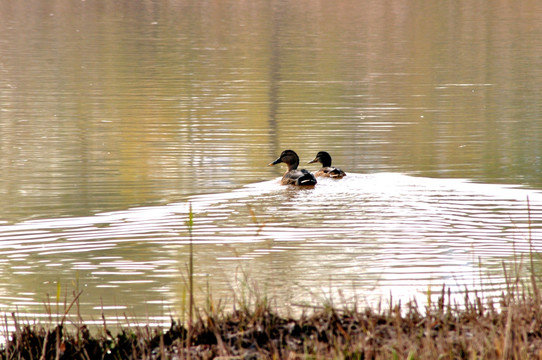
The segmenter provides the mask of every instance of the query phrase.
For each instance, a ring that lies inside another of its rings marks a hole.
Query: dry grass
[[[360,311],[330,308],[295,318],[279,317],[267,305],[257,304],[230,313],[204,314],[197,312],[192,328],[191,340],[187,341],[188,329],[174,322],[167,331],[145,327],[125,329],[114,337],[106,330],[100,335],[93,336],[85,325],[74,325],[69,332],[62,323],[51,329],[35,326],[18,327],[7,344],[0,352],[0,359],[183,359],[187,358],[200,359],[449,359],[542,359],[542,314],[535,298],[524,292],[503,294],[499,304],[483,303],[478,296],[465,296],[465,303],[461,306],[449,304],[450,294],[443,289],[438,301],[422,311],[417,305],[410,303],[402,307],[398,305],[380,312],[370,309]]]

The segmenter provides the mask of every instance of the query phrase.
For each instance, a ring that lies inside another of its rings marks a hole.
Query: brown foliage
[[[252,310],[235,311],[231,313],[201,317],[193,325],[190,347],[186,348],[188,329],[173,322],[169,330],[142,328],[123,330],[114,337],[107,331],[102,335],[92,336],[85,325],[78,326],[72,334],[61,324],[47,331],[44,327],[25,326],[17,329],[0,354],[0,359],[156,359],[184,358],[201,359],[323,359],[327,358],[346,359],[474,359],[542,359],[542,332],[541,313],[534,298],[526,297],[512,300],[503,296],[498,308],[490,301],[484,305],[477,295],[472,301],[467,295],[463,306],[444,305],[445,291],[438,302],[422,312],[416,304],[397,305],[379,313],[369,309],[363,311],[328,309],[295,318],[278,316],[267,306],[256,304]]]

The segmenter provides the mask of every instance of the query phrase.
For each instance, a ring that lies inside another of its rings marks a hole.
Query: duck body
[[[313,160],[312,160],[307,163],[312,163],[319,162],[322,164],[322,168],[316,171],[314,174],[315,177],[327,177],[339,179],[347,175],[346,173],[340,169],[331,166],[332,160],[331,156],[326,151],[320,151]]]
[[[287,185],[308,186],[315,185],[317,182],[314,175],[308,171],[304,169],[299,170],[295,170],[287,171],[284,175],[281,180],[281,185]]]
[[[272,166],[280,163],[284,163],[288,166],[288,170],[283,176],[281,180],[282,185],[310,186],[314,186],[317,182],[315,177],[308,171],[304,169],[296,169],[299,165],[299,158],[297,154],[292,150],[286,150],[281,153],[280,157],[273,162],[267,165]]]
[[[316,177],[324,177],[337,178],[339,179],[347,175],[346,174],[346,173],[340,169],[332,167],[324,167],[315,172],[314,175]]]

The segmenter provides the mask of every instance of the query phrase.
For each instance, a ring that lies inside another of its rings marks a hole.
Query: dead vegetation
[[[114,337],[107,329],[102,329],[94,336],[85,325],[70,325],[70,330],[62,323],[50,329],[35,325],[18,327],[0,353],[0,359],[234,359],[486,359],[542,359],[542,314],[535,298],[524,292],[504,294],[497,305],[490,301],[484,304],[478,296],[466,294],[462,306],[449,304],[450,294],[443,289],[437,302],[421,310],[416,304],[396,305],[382,311],[367,309],[361,311],[330,308],[295,318],[282,317],[275,314],[270,307],[261,302],[243,310],[220,314],[200,314],[193,324],[191,339],[187,341],[188,328],[174,322],[167,331],[145,327],[124,329]]]

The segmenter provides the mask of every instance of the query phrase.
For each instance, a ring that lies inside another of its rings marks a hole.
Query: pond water
[[[32,319],[50,316],[46,304],[71,302],[72,293],[82,290],[78,310],[84,319],[100,321],[102,311],[110,321],[124,321],[124,314],[139,322],[165,324],[185,307],[189,235],[186,223],[190,203],[194,214],[193,236],[197,297],[200,304],[210,297],[230,303],[253,291],[273,297],[290,309],[325,302],[370,305],[389,299],[421,299],[444,284],[459,294],[466,287],[496,294],[504,285],[503,264],[508,267],[532,248],[539,252],[542,227],[542,4],[536,1],[462,2],[390,2],[269,0],[243,1],[119,1],[43,2],[35,0],[23,3],[1,2],[0,14],[0,313],[16,312]],[[349,174],[342,180],[323,179],[312,189],[298,189],[277,184],[284,168],[265,166],[287,148],[295,149],[304,164],[322,149],[332,153],[333,163]]]

